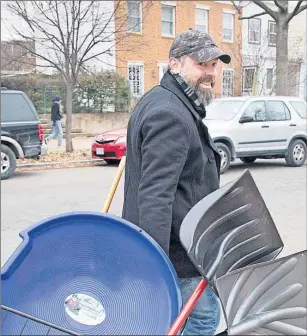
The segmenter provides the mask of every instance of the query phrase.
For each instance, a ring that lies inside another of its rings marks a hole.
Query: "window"
[[[160,83],[164,75],[168,68],[168,63],[166,62],[160,62],[162,63],[158,63],[159,79],[159,83]]]
[[[254,77],[256,73],[256,68],[254,67],[247,67],[243,68],[243,92],[251,92],[253,88],[254,78]]]
[[[171,37],[175,36],[175,6],[170,5],[166,5],[162,4],[162,35],[165,36],[171,36]]]
[[[268,29],[269,37],[268,35],[269,41],[269,46],[276,46],[276,39],[277,35],[276,28],[276,23],[273,21],[269,21],[268,24]]]
[[[273,69],[271,68],[267,68],[266,83],[266,88],[268,89],[272,89],[273,85]]]
[[[248,22],[249,31],[248,32],[248,40],[250,44],[261,44],[261,20],[259,19],[249,19]]]
[[[250,103],[243,115],[246,116],[252,117],[255,122],[265,121],[266,119],[265,105],[264,101],[255,101],[251,103]]]
[[[142,21],[141,17],[142,11],[142,6],[141,1],[135,1],[127,0],[127,5],[128,25],[128,31],[131,32],[136,32],[140,33],[142,30]]]
[[[296,111],[301,118],[303,119],[307,119],[307,107],[305,102],[299,101],[291,101],[290,103]]]
[[[203,8],[196,8],[196,22],[195,29],[201,31],[208,33],[208,10]]]
[[[223,69],[222,78],[222,94],[221,92],[222,97],[229,97],[233,95],[234,78],[234,74],[232,69]]]
[[[144,91],[144,65],[140,63],[129,63],[128,68],[128,78],[131,90],[132,95],[136,97],[140,97],[143,95]]]
[[[35,121],[36,118],[31,108],[28,103],[25,99],[22,94],[16,93],[5,93],[1,92],[1,122],[14,122],[31,121]]]
[[[233,40],[234,19],[234,14],[228,13],[223,13],[223,26],[222,33],[223,41],[227,41],[232,42]]]
[[[224,121],[232,120],[238,113],[244,103],[244,101],[239,101],[231,100],[233,101],[228,100],[224,101],[220,100],[213,100],[206,108],[207,113],[206,114],[206,120],[226,120]]]
[[[268,117],[270,121],[279,121],[290,120],[291,118],[290,113],[288,109],[285,104],[281,101],[267,101],[266,104],[266,108]]]

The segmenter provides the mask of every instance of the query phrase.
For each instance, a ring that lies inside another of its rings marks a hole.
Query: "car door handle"
[[[267,125],[263,125],[262,128],[269,128],[269,126]]]
[[[290,124],[290,126],[298,126],[295,124]]]

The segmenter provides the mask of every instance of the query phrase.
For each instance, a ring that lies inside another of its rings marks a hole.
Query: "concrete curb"
[[[17,165],[16,168],[23,168],[40,167],[47,166],[62,165],[74,163],[89,163],[102,162],[105,160],[101,159],[94,159],[90,160],[81,160],[65,161],[61,161],[51,162],[32,164],[25,164]]]

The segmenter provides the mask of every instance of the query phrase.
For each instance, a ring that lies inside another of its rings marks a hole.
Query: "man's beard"
[[[195,82],[190,79],[189,76],[182,75],[182,77],[185,81],[195,92],[200,102],[203,106],[207,106],[212,102],[213,98],[213,91],[210,89],[205,88],[201,87],[202,82],[203,83],[211,83],[211,87],[213,88],[214,84],[212,77],[213,76],[204,76],[199,79]]]

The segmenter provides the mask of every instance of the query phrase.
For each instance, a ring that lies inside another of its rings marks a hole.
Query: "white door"
[[[237,154],[240,156],[256,155],[258,153],[263,153],[268,150],[268,142],[270,138],[270,129],[268,125],[267,120],[265,106],[265,102],[261,100],[257,101],[254,101],[249,104],[242,115],[243,116],[249,116],[253,118],[253,121],[241,124],[240,122],[237,127],[234,136],[235,143]]]
[[[266,102],[266,109],[268,121],[267,122],[270,132],[270,147],[272,151],[278,153],[279,151],[283,152],[287,148],[288,144],[288,140],[291,138],[298,126],[296,123],[291,121],[291,115],[289,110],[283,101],[279,100],[270,100]]]

